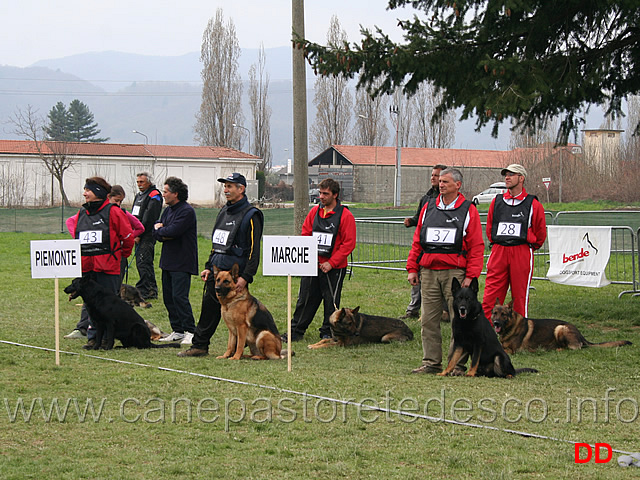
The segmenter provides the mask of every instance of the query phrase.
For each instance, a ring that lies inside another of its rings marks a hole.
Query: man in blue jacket
[[[162,249],[159,265],[162,271],[163,300],[167,309],[172,329],[172,333],[160,341],[181,341],[186,344],[190,344],[195,330],[195,321],[189,299],[191,276],[198,273],[197,221],[194,209],[187,203],[188,195],[188,186],[176,177],[168,177],[165,181],[162,194],[167,207],[163,212],[159,222],[154,225],[153,238],[162,243]]]

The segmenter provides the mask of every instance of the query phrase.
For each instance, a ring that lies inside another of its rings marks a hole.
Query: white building
[[[218,206],[225,202],[222,185],[216,180],[233,172],[239,172],[247,178],[247,194],[250,200],[258,197],[256,173],[260,158],[234,149],[224,147],[89,143],[40,142],[42,157],[33,141],[0,140],[0,206],[45,206],[53,204],[59,205],[61,201],[59,185],[43,162],[42,155],[51,160],[63,154],[73,163],[65,172],[63,183],[65,192],[71,203],[77,205],[83,202],[82,194],[85,178],[102,175],[109,183],[122,185],[127,195],[127,201],[131,201],[136,192],[136,173],[146,171],[151,174],[156,185],[161,186],[165,178],[172,175],[181,178],[189,187],[189,203],[201,206]]]

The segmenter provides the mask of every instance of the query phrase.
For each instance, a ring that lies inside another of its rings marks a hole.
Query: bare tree
[[[204,64],[201,74],[203,82],[202,99],[200,110],[196,115],[195,140],[201,145],[223,146],[232,147],[238,135],[232,124],[243,124],[243,117],[241,104],[242,86],[241,80],[238,70],[239,66],[238,62],[241,52],[234,23],[231,19],[225,24],[222,9],[218,8],[215,17],[210,19],[203,35],[200,60]]]
[[[435,112],[437,107],[442,101],[443,95],[432,84],[426,83],[422,83],[413,98],[414,104],[415,122],[412,131],[411,140],[413,145],[420,148],[451,148],[455,142],[456,122],[456,118],[455,111],[451,110],[435,121]]]
[[[624,158],[629,161],[640,162],[640,96],[634,95],[627,98],[627,128],[625,134],[625,139],[623,147],[624,154]]]
[[[349,142],[350,124],[353,101],[348,86],[348,81],[343,74],[335,76],[325,77],[318,77],[314,86],[315,94],[313,102],[317,109],[316,118],[310,133],[310,146],[313,152],[318,153],[335,144],[345,144]],[[347,41],[347,34],[341,28],[338,18],[334,15],[331,20],[327,38],[328,45],[340,46]]]
[[[359,89],[356,93],[355,113],[359,116],[355,119],[354,138],[355,145],[382,146],[386,144],[389,135],[389,131],[386,120],[386,116],[389,100],[387,96],[379,96],[374,98],[364,89]]]
[[[270,122],[272,111],[271,107],[267,103],[269,87],[269,75],[266,69],[266,58],[263,45],[261,44],[257,63],[252,65],[249,70],[249,102],[252,114],[252,130],[254,139],[252,153],[261,158],[263,162],[257,167],[261,171],[267,171],[271,164],[272,156],[272,152],[270,140]]]
[[[40,158],[47,169],[58,182],[59,188],[64,206],[69,206],[70,204],[65,191],[63,181],[65,172],[75,164],[76,160],[74,156],[76,149],[76,144],[71,142],[47,140],[44,136],[44,121],[32,107],[28,105],[25,111],[19,108],[9,118],[8,122],[13,125],[14,129],[13,133],[19,136],[24,137],[33,142],[36,150]],[[53,205],[53,197],[51,201]]]

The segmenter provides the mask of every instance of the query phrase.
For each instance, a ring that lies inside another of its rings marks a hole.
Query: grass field
[[[616,349],[523,353],[511,356],[515,367],[535,367],[541,373],[521,375],[512,380],[411,375],[410,371],[421,363],[419,321],[408,321],[416,339],[405,344],[377,345],[346,349],[307,350],[306,345],[317,341],[318,315],[303,341],[294,344],[293,372],[287,372],[286,361],[265,362],[216,360],[226,346],[227,330],[222,324],[213,338],[209,358],[181,359],[171,350],[153,351],[117,350],[87,354],[78,340],[61,340],[61,365],[56,368],[51,350],[54,346],[54,281],[30,279],[29,240],[67,236],[20,233],[0,233],[0,260],[2,304],[0,311],[0,479],[45,478],[250,478],[377,478],[628,478],[631,472],[616,465],[617,452],[610,463],[574,464],[574,442],[607,443],[617,451],[640,452],[640,413],[638,403],[640,324],[640,298],[617,296],[623,285],[594,289],[561,286],[536,280],[530,303],[530,316],[560,318],[574,322],[591,342],[627,338],[635,345]],[[344,288],[342,305],[393,317],[403,314],[410,295],[404,272],[356,269]],[[285,330],[287,311],[287,278],[258,276],[251,291],[270,308],[280,329]],[[79,317],[79,307],[60,294],[61,335],[72,330]],[[168,331],[170,325],[161,300],[139,313]],[[193,279],[191,299],[196,316],[200,313],[201,281]],[[200,264],[204,263],[210,246],[204,237],[200,241]],[[286,224],[287,215],[274,211],[273,223]],[[443,325],[444,345],[448,345],[450,326]],[[299,281],[293,280],[293,303]],[[136,282],[135,268],[129,282]]]

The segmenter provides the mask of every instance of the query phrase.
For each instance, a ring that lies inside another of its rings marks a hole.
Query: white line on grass
[[[306,397],[372,410],[390,414],[394,414],[429,420],[435,422],[441,422],[461,426],[490,430],[519,435],[523,437],[550,440],[574,445],[581,442],[577,442],[531,433],[465,422],[461,422],[449,419],[439,418],[400,410],[390,409],[360,403],[348,400],[342,400],[273,386],[258,384],[182,370],[122,360],[76,352],[59,351],[64,354],[82,356],[117,363],[149,368],[155,368],[159,370],[189,375],[224,382],[260,388]],[[0,340],[1,343],[51,352],[55,351],[54,349]],[[632,452],[623,451],[611,448],[613,452],[630,455]],[[590,445],[594,450],[596,445]]]

